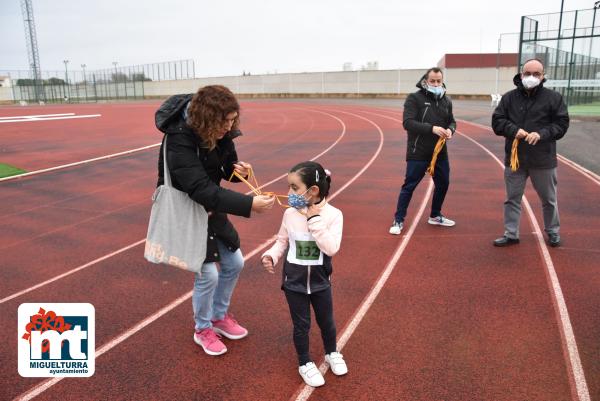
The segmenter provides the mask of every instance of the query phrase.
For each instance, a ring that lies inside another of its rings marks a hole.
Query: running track
[[[253,164],[262,184],[277,179],[296,162],[315,157],[333,172],[333,203],[345,213],[345,229],[342,247],[334,262],[334,298],[338,335],[351,373],[340,379],[327,372],[327,385],[312,392],[303,387],[296,370],[287,305],[279,288],[279,276],[265,273],[259,263],[260,251],[280,226],[281,209],[249,219],[235,218],[248,258],[232,303],[232,313],[250,329],[250,336],[237,342],[227,341],[229,352],[220,358],[209,357],[192,342],[191,274],[144,262],[142,246],[156,173],[156,147],[32,176],[0,182],[0,335],[5,339],[0,346],[0,399],[104,399],[293,400],[297,399],[454,400],[600,400],[600,306],[598,264],[600,237],[599,182],[562,162],[559,167],[559,197],[564,247],[548,250],[541,246],[527,212],[523,211],[521,245],[507,249],[492,248],[491,241],[502,232],[503,170],[491,155],[502,156],[502,142],[485,127],[460,121],[458,134],[451,142],[452,183],[444,209],[459,224],[450,230],[427,225],[429,179],[415,191],[403,237],[392,237],[387,232],[404,172],[405,139],[399,110],[369,107],[288,103],[249,102],[243,104],[243,136],[238,142],[238,155]],[[155,103],[133,103],[120,105],[56,106],[0,109],[0,117],[52,113],[102,114],[96,119],[45,121],[0,125],[2,161],[33,171],[154,145],[161,138],[152,125]],[[16,370],[17,307],[21,302],[91,302],[96,308],[97,371],[92,378],[54,381],[21,378]],[[318,330],[312,330],[312,355],[321,363],[322,348]],[[542,220],[537,196],[527,191],[538,226]],[[286,187],[281,179],[268,187],[281,193]],[[555,271],[560,290],[553,286],[551,271]],[[568,314],[566,333],[561,298]]]

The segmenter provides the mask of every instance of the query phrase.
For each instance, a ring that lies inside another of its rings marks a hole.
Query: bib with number
[[[308,266],[317,265],[323,265],[323,254],[318,247],[312,234],[305,232],[291,232],[289,235],[289,250],[287,256],[287,261],[295,264]]]

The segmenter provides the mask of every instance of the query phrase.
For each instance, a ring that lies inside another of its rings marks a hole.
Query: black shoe
[[[550,233],[552,234],[548,234],[549,240],[549,245],[552,247],[559,247],[561,243],[561,239],[559,234],[557,233]]]
[[[497,247],[502,247],[509,246],[514,244],[518,244],[520,241],[519,239],[515,239],[504,236],[501,237],[494,240],[493,245]]]

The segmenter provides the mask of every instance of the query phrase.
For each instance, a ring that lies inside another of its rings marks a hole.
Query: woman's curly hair
[[[239,128],[239,115],[240,107],[238,102],[234,95],[229,89],[224,86],[218,85],[210,85],[200,88],[193,96],[188,112],[188,117],[187,122],[196,132],[206,145],[209,150],[215,149],[217,139],[217,135],[221,133],[226,121],[227,115],[233,112],[238,113],[231,129],[234,130]]]

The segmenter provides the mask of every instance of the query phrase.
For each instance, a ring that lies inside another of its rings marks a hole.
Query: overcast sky
[[[239,75],[244,71],[256,74],[272,72],[337,71],[346,61],[358,68],[370,61],[379,61],[379,69],[410,68],[425,68],[436,64],[445,53],[497,52],[499,34],[519,32],[521,15],[559,12],[561,0],[528,1],[516,0],[436,0],[430,1],[374,0],[267,0],[260,1],[140,0],[33,0],[42,70],[63,70],[63,59],[70,59],[70,70],[85,62],[88,70],[112,67],[113,60],[124,66],[183,59],[195,59],[197,76]],[[19,0],[0,0],[0,70],[28,69],[23,20]],[[565,0],[565,10],[592,8],[594,0]],[[504,35],[502,50],[516,53],[517,35]]]

